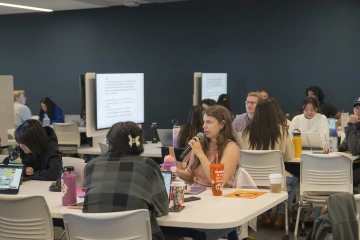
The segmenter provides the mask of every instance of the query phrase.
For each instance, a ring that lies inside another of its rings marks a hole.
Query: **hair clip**
[[[129,140],[129,146],[132,147],[132,146],[135,142],[137,147],[140,146],[139,137],[140,136],[138,136],[134,138],[131,138],[133,137],[129,134],[128,136]]]

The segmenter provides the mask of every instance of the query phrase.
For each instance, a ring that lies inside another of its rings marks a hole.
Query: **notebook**
[[[0,164],[0,194],[16,194],[19,192],[22,174],[23,172],[23,165],[21,164]]]
[[[172,140],[172,129],[157,129],[158,134],[160,142],[161,142],[162,146],[171,146],[173,145]]]
[[[168,196],[169,202],[170,200],[171,184],[172,180],[172,172],[170,171],[162,171],[162,175],[164,179],[165,186]]]

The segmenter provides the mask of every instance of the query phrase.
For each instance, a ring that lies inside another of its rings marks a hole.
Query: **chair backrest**
[[[341,137],[340,143],[342,143],[346,137],[345,132],[342,132],[340,137]]]
[[[251,174],[248,174],[244,168],[240,167],[239,168],[236,173],[234,181],[234,188],[251,188],[255,189],[257,188],[256,184],[250,175]]]
[[[352,170],[353,164],[352,160],[345,156],[336,154],[302,154],[300,160],[300,195],[303,195],[304,192],[346,192],[353,193],[353,172]]]
[[[68,240],[78,240],[82,239],[91,240],[109,240],[107,239],[116,240],[131,240],[135,239],[148,240],[152,239],[149,211],[145,209],[140,210],[126,211],[122,212],[102,213],[71,214],[64,214],[63,216],[67,237]]]
[[[258,187],[263,186],[269,187],[270,184],[269,177],[270,174],[282,174],[285,180],[285,171],[284,164],[281,151],[279,150],[241,150],[240,153],[240,163],[239,161],[240,166],[246,170],[246,171],[251,177]]]
[[[79,126],[75,123],[53,123],[53,127],[58,139],[58,144],[61,145],[75,145],[80,146],[80,135],[78,127]]]
[[[86,165],[84,159],[68,157],[62,157],[63,166],[74,166],[74,171],[76,175],[76,178],[77,186],[83,186],[84,184],[84,169]]]
[[[360,194],[355,194],[357,195],[354,195],[356,203],[357,214],[357,218],[359,230],[359,237],[360,235]]]
[[[10,196],[0,195],[0,204],[1,208],[0,215],[0,240],[19,239],[32,239],[45,240],[54,239],[53,227],[51,215],[47,204],[43,196]]]
[[[67,123],[75,123],[79,126],[81,122],[81,118],[80,114],[76,115],[76,114],[72,115],[64,115],[64,122]]]

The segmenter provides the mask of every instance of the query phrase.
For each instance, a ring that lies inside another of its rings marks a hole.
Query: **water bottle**
[[[173,141],[173,147],[176,148],[178,147],[178,142],[177,140],[180,129],[180,126],[178,126],[178,121],[179,120],[176,119],[172,120],[173,125],[174,124],[172,133]]]
[[[77,203],[76,184],[76,175],[74,171],[74,167],[72,166],[65,166],[64,168],[64,172],[61,177],[61,181],[62,199],[62,205],[65,206],[72,205]]]
[[[300,158],[302,151],[302,142],[301,133],[299,129],[294,129],[293,132],[293,139],[292,139],[294,146],[294,158]],[[296,131],[298,132],[295,132]]]
[[[46,113],[44,115],[43,122],[43,126],[50,126],[50,119]]]
[[[157,143],[159,141],[159,137],[157,131],[157,123],[155,122],[153,122],[151,126],[151,135],[152,143]]]
[[[329,151],[332,152],[337,152],[338,140],[338,135],[336,129],[331,129],[329,135]]]

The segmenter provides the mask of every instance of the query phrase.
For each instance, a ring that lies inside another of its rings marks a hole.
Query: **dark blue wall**
[[[10,74],[14,75],[16,89],[25,89],[30,107],[34,113],[38,112],[40,97],[49,96],[68,114],[80,113],[80,105],[78,75],[87,72],[145,72],[145,124],[148,130],[152,121],[158,121],[160,127],[165,128],[171,127],[171,119],[178,118],[182,124],[186,120],[188,111],[192,103],[193,72],[228,72],[228,92],[232,99],[232,106],[235,113],[243,112],[246,93],[263,87],[269,90],[270,95],[278,99],[285,112],[293,112],[297,110],[308,86],[314,84],[323,88],[328,100],[341,110],[351,110],[352,99],[360,94],[360,4],[355,1],[315,0],[262,1],[224,0],[191,0],[193,1],[165,4],[150,4],[135,8],[117,7],[100,9],[0,16],[0,74]]]

